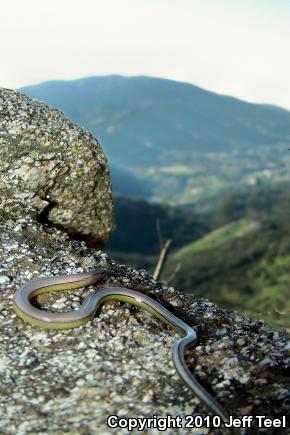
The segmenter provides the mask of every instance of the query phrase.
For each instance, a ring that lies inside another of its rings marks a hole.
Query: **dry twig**
[[[161,274],[167,255],[169,251],[170,246],[172,241],[171,239],[167,239],[164,243],[160,253],[159,258],[157,263],[153,274],[153,278],[156,280],[158,280]]]

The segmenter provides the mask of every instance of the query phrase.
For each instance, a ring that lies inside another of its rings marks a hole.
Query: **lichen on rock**
[[[113,229],[113,212],[111,186],[111,181],[106,158],[97,140],[89,133],[72,123],[59,111],[43,103],[35,101],[13,90],[0,89],[0,147],[1,151],[0,170],[0,192],[3,212],[10,215],[11,219],[28,215],[39,219],[63,230],[75,237],[89,242],[97,247],[103,247]]]

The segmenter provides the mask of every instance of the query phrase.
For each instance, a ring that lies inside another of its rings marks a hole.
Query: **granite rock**
[[[186,296],[161,282],[157,282],[144,271],[138,271],[115,262],[104,253],[89,247],[84,242],[74,241],[61,231],[26,218],[19,221],[17,227],[13,222],[0,220],[1,241],[0,256],[0,361],[1,382],[0,399],[0,433],[10,434],[43,433],[58,433],[109,434],[114,432],[105,424],[109,415],[117,415],[121,417],[182,416],[200,414],[206,417],[208,410],[186,387],[176,373],[170,355],[170,349],[178,338],[176,333],[148,314],[134,307],[116,302],[107,302],[93,320],[80,328],[63,331],[43,330],[22,321],[13,311],[12,300],[15,290],[25,281],[51,275],[76,273],[100,267],[112,269],[112,276],[98,286],[125,286],[149,294],[195,328],[198,335],[198,345],[187,354],[187,364],[200,381],[234,416],[251,415],[265,415],[272,417],[286,415],[289,409],[289,342],[285,331],[273,330],[263,322],[249,319],[235,312],[226,311],[209,301]],[[36,302],[42,309],[58,311],[77,309],[88,294],[97,288],[39,295]],[[165,433],[212,433],[210,429],[202,428],[195,431],[186,428]],[[230,433],[227,429],[215,429],[214,433]],[[148,432],[157,435],[157,428]],[[118,433],[124,434],[129,432],[120,429]],[[258,433],[272,433],[269,429]]]
[[[111,181],[106,158],[97,140],[89,133],[72,123],[59,111],[51,108],[45,104],[31,99],[13,90],[0,89],[0,147],[1,151],[0,168],[0,191],[2,212],[14,220],[28,215],[62,229],[72,236],[82,240],[86,240],[97,247],[103,247],[113,228],[113,212],[111,188]]]

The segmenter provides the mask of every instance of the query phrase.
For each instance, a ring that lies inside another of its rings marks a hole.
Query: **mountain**
[[[71,81],[51,81],[23,88],[20,90],[30,97],[42,100],[60,109],[71,119],[92,132],[101,142],[112,165],[121,165],[125,167],[134,168],[168,165],[178,162],[184,163],[195,153],[226,152],[236,150],[246,152],[261,146],[270,146],[278,144],[290,144],[290,112],[273,106],[248,103],[232,97],[215,94],[190,84],[164,79],[143,76],[133,77],[126,77],[114,75],[84,78]]]

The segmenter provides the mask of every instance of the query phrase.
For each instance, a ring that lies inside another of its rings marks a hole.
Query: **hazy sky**
[[[1,53],[0,86],[13,88],[53,79],[72,79],[86,76],[110,74],[138,75],[142,74],[186,81],[216,92],[233,95],[254,102],[272,103],[290,108],[290,0],[45,0],[7,0],[1,3],[0,45]]]

